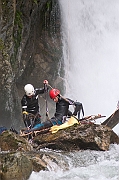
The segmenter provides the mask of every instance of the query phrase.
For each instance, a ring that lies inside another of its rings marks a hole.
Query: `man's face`
[[[55,102],[58,102],[58,97],[56,97],[52,100]]]

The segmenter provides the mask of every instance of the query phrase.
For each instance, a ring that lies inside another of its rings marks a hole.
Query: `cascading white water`
[[[85,115],[97,114],[99,113],[108,117],[110,115],[116,110],[117,101],[119,100],[119,79],[118,81],[119,73],[119,0],[59,0],[61,8],[62,14],[62,30],[63,34],[64,54],[65,69],[66,89],[66,97],[70,97],[83,103],[85,111]]]

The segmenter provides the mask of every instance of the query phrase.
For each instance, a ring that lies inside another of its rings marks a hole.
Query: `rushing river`
[[[31,176],[30,176],[29,180],[119,180],[119,146],[117,145],[111,145],[109,151],[104,152],[87,150],[85,151],[81,151],[65,154],[67,153],[56,152],[58,156],[60,153],[61,159],[62,162],[62,159],[67,163],[64,165],[68,167],[68,170],[64,170],[64,166],[62,167],[58,167],[52,162],[50,162],[49,167],[49,171],[32,172]]]
[[[60,5],[61,9],[62,21],[63,49],[64,54],[66,89],[66,96],[75,100],[77,100],[83,103],[85,111],[85,115],[97,114],[99,113],[103,115],[109,116],[115,111],[117,103],[119,99],[119,52],[119,0],[59,0]],[[95,151],[88,150],[70,153],[54,152],[56,155],[60,156],[60,160],[62,165],[62,160],[65,161],[64,165],[58,166],[50,161],[48,167],[49,171],[32,172],[29,180],[119,180],[119,145],[110,145],[110,150],[105,152]],[[119,134],[119,128],[117,125],[114,129],[117,134]],[[50,150],[46,150],[50,153]]]

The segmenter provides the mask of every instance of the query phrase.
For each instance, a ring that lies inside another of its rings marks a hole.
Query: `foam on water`
[[[111,145],[110,148],[110,150],[105,152],[95,151],[85,150],[87,151],[81,151],[73,153],[68,153],[63,155],[64,157],[64,159],[68,160],[69,168],[69,170],[64,170],[60,168],[56,168],[55,170],[50,168],[49,171],[41,171],[37,173],[33,171],[29,179],[30,180],[48,180],[46,179],[53,180],[73,180],[71,179],[78,180],[96,180],[94,179],[101,180],[118,180],[119,178],[119,169],[118,171],[119,163],[119,145]]]

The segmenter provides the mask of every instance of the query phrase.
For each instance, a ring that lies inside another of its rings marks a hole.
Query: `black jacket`
[[[56,104],[56,111],[54,115],[56,119],[61,120],[63,120],[63,116],[67,116],[68,115],[69,103],[70,102],[68,102],[62,98],[60,98],[62,97],[58,98],[58,102]]]
[[[42,94],[46,91],[45,90],[44,88],[39,88],[41,89],[35,89],[35,93],[31,98],[26,95],[24,95],[21,101],[22,109],[22,111],[28,111],[26,112],[31,113],[35,115],[38,111],[39,112],[38,96],[38,94]]]
[[[78,113],[78,117],[80,120],[80,113],[82,109],[82,113],[84,117],[84,112],[83,108],[82,103],[78,102],[74,102],[73,100],[69,99],[68,98],[64,99],[61,97],[59,97],[58,102],[56,104],[56,111],[54,115],[56,119],[61,120],[62,122],[63,118],[64,117],[69,115],[72,116],[70,115],[75,115],[75,117]],[[69,111],[69,105],[74,105],[74,111],[73,113]]]

